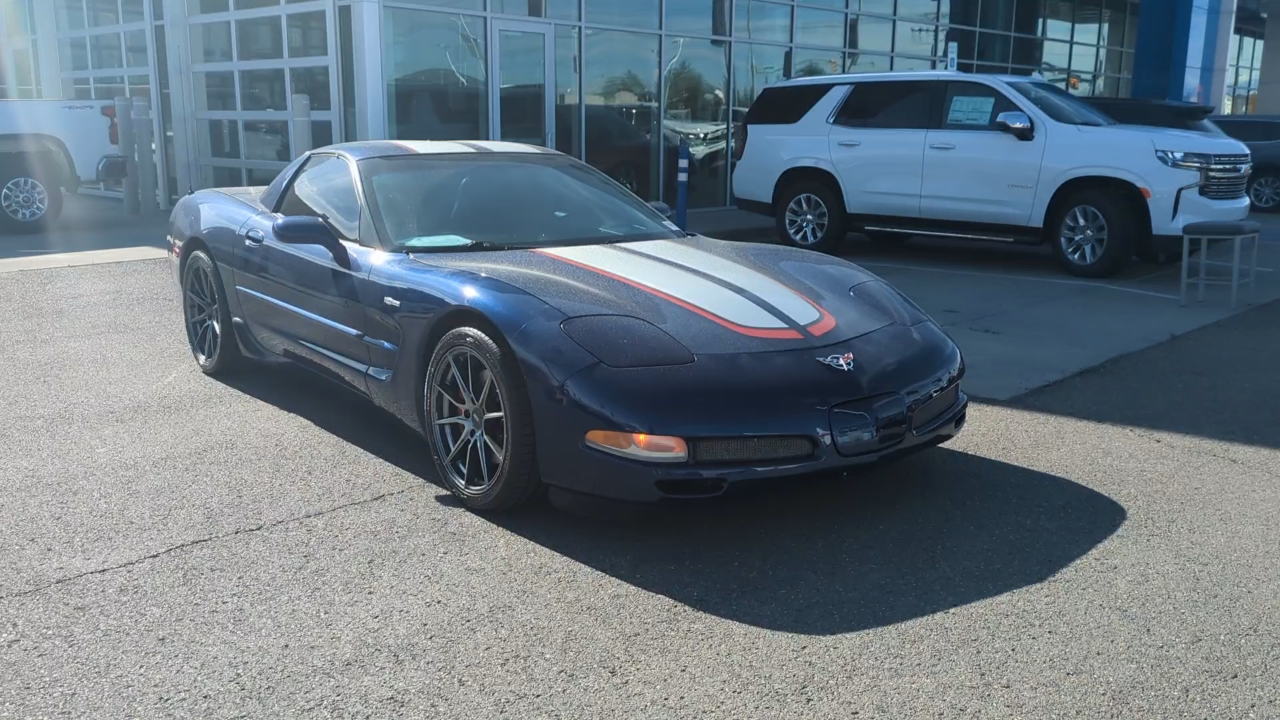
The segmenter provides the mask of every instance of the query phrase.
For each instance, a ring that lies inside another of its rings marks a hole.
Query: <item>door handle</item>
[[[840,140],[837,144],[841,146],[853,147],[860,146],[862,142],[855,140]]]
[[[954,144],[946,143],[936,143],[928,146],[933,149],[946,150],[950,150],[955,149],[956,146]]]
[[[256,229],[250,229],[245,234],[245,245],[251,247],[256,247],[265,242],[265,235],[260,231]]]

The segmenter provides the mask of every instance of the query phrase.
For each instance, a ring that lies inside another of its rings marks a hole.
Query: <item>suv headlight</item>
[[[1184,169],[1201,170],[1213,164],[1213,156],[1209,154],[1161,150],[1156,150],[1157,159],[1169,167]]]

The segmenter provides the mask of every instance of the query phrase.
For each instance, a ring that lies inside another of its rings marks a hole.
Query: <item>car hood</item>
[[[681,239],[508,251],[414,255],[422,263],[477,273],[497,280],[539,298],[571,318],[590,316],[621,316],[641,319],[671,336],[695,354],[785,351],[834,345],[892,324],[913,325],[928,319],[914,304],[874,275],[851,263],[824,254],[776,245],[729,242],[696,236]],[[634,323],[601,323],[601,328],[636,328]]]
[[[1084,134],[1105,133],[1126,135],[1136,142],[1150,142],[1155,150],[1216,154],[1246,154],[1250,151],[1243,143],[1230,137],[1195,131],[1135,125],[1114,125],[1103,127],[1079,126]]]

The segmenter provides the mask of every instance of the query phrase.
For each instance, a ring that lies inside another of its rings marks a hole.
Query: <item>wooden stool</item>
[[[1236,308],[1239,284],[1249,284],[1249,300],[1252,304],[1254,294],[1259,236],[1261,227],[1258,222],[1247,220],[1236,221],[1192,223],[1184,226],[1181,263],[1181,290],[1180,305],[1186,305],[1188,283],[1199,284],[1198,301],[1203,302],[1205,284],[1231,285],[1231,308]],[[1206,275],[1206,258],[1209,241],[1230,241],[1234,244],[1230,278],[1221,277],[1213,278]],[[1199,274],[1197,278],[1188,278],[1188,267],[1192,242],[1199,240]],[[1247,279],[1241,279],[1241,245],[1245,240],[1252,240]]]

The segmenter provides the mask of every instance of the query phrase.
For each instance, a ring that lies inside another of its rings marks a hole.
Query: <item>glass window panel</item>
[[[150,80],[148,76],[142,75],[132,75],[127,77],[128,92],[128,96],[132,98],[142,98],[150,100],[151,96]]]
[[[794,50],[790,70],[790,77],[805,77],[838,74],[843,71],[843,54],[838,51],[829,51],[798,48]]]
[[[579,64],[579,31],[577,27],[557,26],[555,33],[555,79],[556,85],[555,96],[556,150],[578,158],[582,158],[581,112],[581,98]]]
[[[659,37],[652,35],[591,29],[584,30],[583,74],[586,121],[584,136],[586,161],[612,177],[647,201],[657,199],[659,190],[658,159],[660,130],[658,112]]]
[[[227,62],[233,60],[230,22],[225,22],[195,24],[191,26],[191,52],[194,62]]]
[[[291,158],[289,125],[288,121],[245,121],[243,127],[243,143],[245,159],[288,162]]]
[[[1100,95],[1107,97],[1119,97],[1119,86],[1121,78],[1117,76],[1107,76],[1102,79]]]
[[[1040,31],[1042,37],[1061,40],[1070,40],[1073,27],[1073,13],[1071,3],[1060,0],[1048,0]]]
[[[12,66],[17,86],[30,86],[34,85],[30,54],[28,50],[24,49],[16,50],[12,53]]]
[[[1250,86],[1252,78],[1252,72],[1251,68],[1245,67],[1240,67],[1236,69],[1235,78],[1235,85],[1242,90],[1246,89]]]
[[[92,64],[93,69],[115,69],[123,67],[123,60],[120,34],[114,32],[90,36],[90,45]]]
[[[497,13],[574,21],[578,21],[579,0],[491,0],[491,11]]]
[[[846,0],[798,0],[806,5],[810,5],[835,9],[843,10],[847,8]],[[850,0],[849,5],[856,9],[858,4],[858,0]]]
[[[1010,62],[1012,38],[1008,35],[985,32],[979,32],[978,34],[975,58],[979,63],[993,63],[1001,65],[1006,65]]]
[[[205,131],[200,138],[202,142],[201,153],[203,157],[241,159],[241,148],[239,122],[232,120],[208,120],[202,122]]]
[[[979,8],[979,16],[978,27],[987,30],[994,30],[1008,32],[1012,32],[1015,15],[1015,0],[981,0]]]
[[[284,55],[284,48],[281,19],[280,15],[240,20],[236,21],[236,36],[237,60],[250,60],[282,59]]]
[[[897,21],[895,27],[894,52],[926,57],[945,56],[946,52],[945,30],[936,25]]]
[[[1112,48],[1098,48],[1098,58],[1097,73],[1120,74],[1121,68],[1123,51]]]
[[[862,73],[885,72],[890,70],[891,62],[889,56],[854,52],[850,52],[845,55],[845,73]]]
[[[1041,55],[1041,40],[1037,38],[1014,36],[1012,44],[1012,56],[1011,61],[1013,65],[1036,68],[1040,66],[1042,60]]]
[[[1127,17],[1127,0],[1105,0],[1101,15],[1101,29],[1099,41],[1100,45],[1116,47],[1122,46],[1125,35],[1124,25]],[[1119,86],[1112,82],[1110,89],[1114,91]]]
[[[90,27],[115,25],[120,23],[118,0],[86,0],[86,8]]]
[[[312,143],[313,148],[321,148],[334,144],[332,124],[330,121],[317,121],[311,121]]]
[[[194,91],[198,111],[233,111],[237,109],[234,74],[230,71],[202,72],[193,73]]]
[[[241,71],[239,75],[241,109],[248,111],[288,111],[288,95],[285,82],[285,71],[281,69]]]
[[[290,94],[305,94],[309,96],[311,110],[316,111],[327,111],[332,109],[329,69],[326,65],[317,67],[294,68],[289,71],[291,87]]]
[[[121,0],[122,18],[122,22],[126,23],[139,22],[145,21],[145,5],[144,0]]]
[[[234,0],[234,8],[238,10],[254,9],[279,5],[281,0]]]
[[[648,29],[657,29],[659,18],[659,0],[585,0],[585,22],[597,24],[610,25]]]
[[[853,11],[860,11],[864,13],[871,13],[889,16],[894,15],[894,0],[861,0],[860,5],[858,0],[849,0],[849,9]]]
[[[727,109],[729,61],[727,42],[673,37],[667,39],[663,67],[668,68],[663,81],[666,98],[663,135],[666,157],[678,157],[678,144],[681,139],[688,145],[690,153],[690,169],[688,181],[688,206],[693,208],[726,206],[727,177],[728,113]],[[674,206],[676,200],[675,163],[668,161],[663,196],[667,203]]]
[[[954,42],[957,46],[957,58],[958,62],[972,61],[975,55],[977,39],[977,31],[955,27],[946,29],[945,42],[939,44],[935,57],[945,59],[947,55],[947,43]]]
[[[934,70],[934,60],[930,59],[901,57],[902,56],[895,56],[892,61],[892,71],[909,71]]]
[[[1091,46],[1077,44],[1073,44],[1070,65],[1070,69],[1074,72],[1093,73],[1097,71],[1098,52],[1098,48]]]
[[[785,78],[788,64],[786,48],[746,43],[733,43],[733,67],[734,83],[733,104],[735,111],[747,109],[764,88]]]
[[[737,0],[735,8],[735,23],[734,34],[736,38],[789,43],[791,34],[791,6],[760,0]]]
[[[940,7],[945,8],[953,4],[950,0],[942,2],[935,0],[897,0],[896,16],[900,19],[915,21],[936,22],[938,18]]]
[[[1259,38],[1255,43],[1255,52],[1251,66],[1256,70],[1261,69],[1265,40]]]
[[[187,4],[189,14],[194,15],[225,12],[230,10],[229,0],[188,0]]]
[[[149,67],[146,32],[144,29],[125,32],[126,52],[126,66],[131,67]]]
[[[544,33],[520,28],[501,28],[496,32],[495,59],[498,70],[493,80],[497,88],[497,128],[493,139],[537,145],[545,144],[548,130],[545,117],[547,85],[551,71],[545,61],[549,39]]]
[[[389,136],[394,139],[484,139],[488,138],[485,27],[483,19],[461,15],[388,8],[385,12],[383,62],[388,84],[387,110]]]
[[[60,40],[60,57],[64,68],[73,71],[84,71],[90,69],[88,44],[88,37],[75,37]]]
[[[795,17],[795,43],[840,48],[844,46],[846,17],[845,13],[797,7]]]
[[[1090,96],[1094,94],[1095,80],[1095,76],[1091,74],[1073,75],[1068,78],[1067,85],[1068,92],[1080,96]]]
[[[58,0],[56,7],[57,28],[64,31],[69,30],[83,29],[86,25],[84,0]]]
[[[290,58],[327,56],[328,50],[325,11],[297,13],[287,15],[288,54]]]
[[[939,3],[939,23],[974,27],[978,25],[979,0],[943,0]]]
[[[1122,56],[1121,73],[1122,76],[1132,76],[1133,72],[1134,56],[1134,52],[1124,52]]]
[[[237,168],[210,166],[202,166],[201,171],[203,186],[207,188],[226,187],[238,187],[243,185],[242,170]]]
[[[850,15],[848,21],[847,49],[888,53],[892,51],[893,33],[893,20],[864,16]]]
[[[447,8],[454,8],[458,9],[480,11],[484,9],[484,0],[398,0],[403,4],[413,4]]]
[[[64,92],[69,97],[76,99],[93,99],[93,94],[91,80],[87,78],[64,79]]]
[[[347,5],[338,8],[338,45],[340,56],[340,66],[339,77],[342,84],[343,122],[343,140],[349,142],[357,139],[357,112],[356,105],[354,55],[352,16],[351,6]]]
[[[1053,76],[1061,80],[1065,79],[1070,60],[1070,44],[1049,40],[1044,40],[1042,46],[1042,55],[1041,70],[1048,80]]]
[[[279,175],[284,168],[275,169],[249,168],[245,170],[247,176],[245,185],[252,187],[262,187],[269,186]]]
[[[126,89],[122,77],[101,77],[93,79],[93,93],[94,99],[105,99],[109,100],[117,97],[126,95]]]
[[[164,4],[164,0],[151,0],[152,4],[152,18],[154,22],[160,22],[164,20],[164,14],[163,10]]]
[[[666,4],[666,21],[664,27],[666,31],[671,32],[709,35],[726,36],[730,34],[729,21],[729,11],[732,0],[669,0]]]

